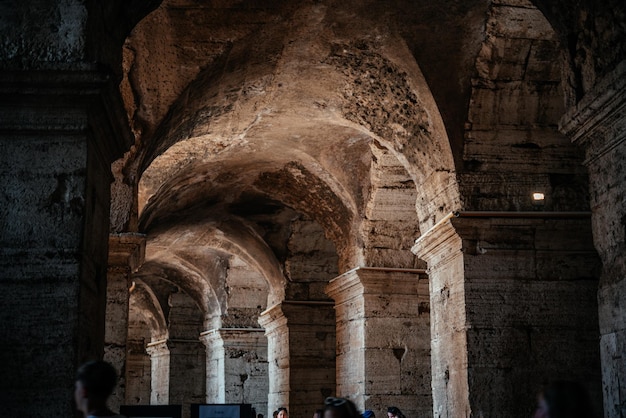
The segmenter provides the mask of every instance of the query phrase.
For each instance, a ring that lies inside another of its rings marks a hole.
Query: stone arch
[[[296,45],[286,46],[285,41],[294,35],[288,29],[282,38],[254,38],[254,48],[244,42],[224,52],[224,56],[202,71],[174,104],[156,131],[154,138],[148,138],[151,145],[141,152],[141,171],[147,169],[155,158],[172,145],[188,138],[200,138],[208,144],[213,155],[256,141],[269,124],[286,124],[303,118],[319,123],[317,130],[331,121],[350,126],[376,139],[395,152],[416,181],[417,189],[422,194],[417,205],[423,229],[427,229],[436,220],[458,207],[459,202],[453,163],[443,124],[425,81],[406,46],[398,36],[378,40],[363,32],[361,41],[346,44],[327,40],[332,34],[316,38],[303,36],[303,32],[316,31],[313,20],[298,29]],[[296,57],[301,48],[314,51],[310,68],[300,66],[296,69],[285,64]],[[328,79],[312,92],[303,85],[314,77]],[[267,54],[272,58],[261,62],[254,60],[245,61],[256,54]],[[276,111],[296,95],[299,101],[291,103],[289,110]],[[369,83],[376,79],[375,88],[345,88]],[[299,81],[287,80],[286,75],[298,71]],[[373,108],[372,112],[363,114],[357,103],[363,108]],[[245,63],[243,70],[232,63]],[[370,21],[358,23],[369,28]],[[323,17],[337,19],[336,14]],[[282,50],[275,45],[284,45]]]
[[[328,62],[347,77],[341,90],[344,97],[341,110],[345,123],[363,130],[393,154],[411,176],[418,194],[415,208],[418,215],[420,229],[424,232],[449,213],[459,208],[460,203],[454,162],[444,126],[439,111],[421,71],[402,38],[390,37],[382,43],[366,39],[346,44],[335,44],[327,58]]]
[[[145,172],[148,179],[145,183],[143,201],[149,200],[142,212],[141,227],[146,228],[157,220],[162,222],[182,211],[202,210],[208,217],[225,218],[225,213],[251,210],[243,208],[250,205],[281,206],[289,207],[315,220],[324,227],[327,237],[334,242],[346,266],[358,264],[361,256],[354,248],[356,221],[359,216],[354,194],[363,194],[362,186],[358,183],[356,173],[367,173],[368,163],[363,164],[360,156],[356,163],[349,163],[350,172],[341,171],[342,158],[349,152],[359,156],[369,153],[366,137],[352,129],[339,126],[335,132],[337,136],[352,141],[353,145],[346,150],[336,150],[331,146],[328,151],[314,156],[281,146],[269,151],[276,155],[273,160],[259,151],[252,154],[248,150],[232,151],[236,155],[222,156],[211,163],[205,162],[197,154],[198,150],[212,147],[203,143],[204,137],[191,139],[173,147],[171,152],[176,158],[186,162],[183,170],[178,171],[170,156],[170,151],[155,160],[154,169],[163,183],[152,184],[152,167]],[[303,141],[309,138],[311,134],[299,133],[313,130],[314,123],[293,123],[287,135],[296,135]],[[194,202],[202,196],[203,206],[199,209]],[[242,219],[236,219],[233,223],[245,224]]]
[[[125,365],[126,375],[134,377],[126,382],[126,398],[129,403],[144,404],[150,403],[152,391],[152,370],[151,359],[147,349],[148,345],[153,342],[165,340],[169,337],[168,328],[162,306],[160,302],[150,286],[146,285],[141,279],[137,278],[133,283],[129,299],[129,315],[127,337],[127,348]]]
[[[284,279],[278,262],[266,243],[243,220],[234,218],[229,220],[200,222],[200,229],[197,223],[178,223],[162,231],[155,242],[149,242],[146,249],[154,252],[154,258],[159,260],[161,256],[172,257],[172,253],[179,253],[176,264],[188,264],[186,257],[196,252],[195,259],[205,263],[215,258],[215,252],[235,255],[257,269],[267,281],[269,286],[268,303],[271,304],[281,300],[284,295]],[[214,294],[214,289],[218,289],[221,284],[213,280],[210,285],[203,285],[203,291],[211,293],[218,307],[223,301],[223,296]],[[203,253],[209,249],[210,254]]]
[[[128,352],[127,362],[129,369],[138,372],[137,363],[146,363],[146,352],[149,356],[150,370],[150,404],[185,403],[203,402],[206,392],[205,360],[206,354],[199,338],[207,323],[205,311],[194,297],[193,288],[175,268],[169,268],[162,263],[157,267],[148,263],[143,271],[138,273],[135,279],[144,293],[149,293],[154,304],[162,314],[166,331],[159,339],[155,331],[150,341],[144,343],[140,350],[139,343],[141,336],[141,317],[150,316],[151,312],[145,312],[132,309],[129,324],[129,339],[136,352]],[[129,380],[128,385],[132,393],[145,394],[146,378]]]
[[[361,223],[361,233],[363,237],[365,267],[382,267],[413,268],[424,267],[422,262],[410,251],[416,237],[420,236],[418,216],[415,207],[418,193],[412,178],[395,156],[393,152],[376,142],[371,142],[370,146],[372,154],[372,167],[370,171],[371,187]]]
[[[148,258],[141,268],[135,273],[134,277],[141,278],[144,283],[148,284],[160,281],[166,281],[176,286],[193,299],[198,308],[202,313],[205,326],[214,322],[220,311],[218,299],[214,290],[201,273],[193,266],[189,262],[184,262],[174,255],[169,256],[163,256],[156,259]]]
[[[409,50],[400,37],[376,37],[369,32],[371,21],[358,21],[357,41],[347,41],[330,31],[319,34],[313,24],[321,19],[346,19],[323,10],[297,28],[290,27],[265,46],[266,38],[254,39],[255,45],[233,45],[194,79],[155,129],[147,147],[140,150],[136,162],[141,179],[139,186],[140,230],[154,234],[161,224],[174,224],[174,214],[220,222],[231,219],[228,206],[244,195],[273,200],[320,221],[327,236],[333,236],[340,255],[341,271],[365,264],[360,221],[367,209],[372,156],[370,146],[373,140],[393,155],[413,183],[410,208],[417,213],[411,232],[426,230],[459,205],[455,168],[443,123],[423,77]],[[319,150],[327,147],[344,157],[344,165]],[[305,62],[296,64],[305,50],[314,52]],[[261,53],[270,52],[268,61],[261,60]],[[261,169],[249,161],[261,161]],[[313,16],[302,11],[302,18]]]
[[[473,80],[465,134],[464,161],[463,173],[460,177],[464,206],[468,210],[494,210],[531,211],[537,208],[531,197],[533,192],[542,192],[545,196],[541,209],[563,211],[588,210],[587,177],[582,163],[583,155],[556,129],[565,107],[564,91],[569,88],[563,79],[563,46],[543,14],[529,3],[523,4],[502,2],[489,8],[485,29],[485,37],[475,62],[476,74]]]
[[[597,286],[597,256],[589,244],[588,198],[586,194],[587,178],[581,153],[556,129],[565,107],[560,59],[563,46],[542,14],[528,2],[505,2],[491,3],[487,10],[482,46],[475,59],[459,176],[462,210],[420,237],[416,243],[417,253],[429,263],[432,316],[433,390],[434,404],[442,416],[503,414],[522,416],[526,411],[517,405],[529,404],[536,392],[536,380],[559,378],[564,368],[568,377],[578,375],[581,381],[597,382],[599,356],[591,343],[586,361],[577,360],[578,353],[555,353],[552,344],[562,344],[561,338],[578,345],[579,338],[573,335],[581,332],[593,339],[597,333],[596,304],[593,288]],[[521,326],[532,331],[521,339],[546,341],[540,348],[517,343],[516,358],[508,359],[508,367],[522,371],[525,382],[512,390],[512,379],[499,372],[480,374],[481,347],[511,344]],[[547,334],[537,320],[518,313],[542,311],[542,319],[550,322],[551,330]],[[504,299],[516,301],[509,312],[485,307],[484,301],[496,307]],[[559,293],[558,309],[549,301],[538,301],[537,294]],[[533,235],[525,249],[507,246],[506,242],[522,242],[524,233]],[[502,260],[520,256],[521,266],[498,268]],[[582,261],[567,273],[560,256]],[[576,224],[578,238],[573,241],[564,240],[562,234]],[[450,346],[467,347],[455,358],[446,354]],[[543,192],[547,198],[540,204],[532,201],[532,192]],[[563,312],[571,312],[577,319],[562,321]],[[538,237],[549,236],[550,248],[545,248]],[[536,264],[545,251],[547,263]],[[524,294],[519,290],[536,288],[541,290]],[[507,407],[494,408],[494,398]],[[482,244],[487,242],[499,250],[486,249]],[[492,385],[496,379],[509,385]],[[454,331],[454,327],[465,327],[463,332]]]
[[[129,322],[141,322],[137,319],[133,319],[132,317],[136,315],[140,315],[144,317],[146,323],[149,327],[150,334],[149,336],[151,340],[158,340],[167,338],[168,334],[166,321],[162,306],[157,297],[150,287],[140,278],[134,279],[134,287],[130,297],[130,318]]]

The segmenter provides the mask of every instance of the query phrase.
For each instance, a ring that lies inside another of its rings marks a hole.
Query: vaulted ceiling
[[[358,266],[415,267],[424,265],[410,253],[411,242],[445,215],[460,208],[525,208],[524,196],[536,183],[551,187],[555,162],[547,150],[553,150],[556,159],[567,156],[559,171],[577,174],[580,155],[567,151],[571,145],[555,129],[572,89],[562,82],[563,44],[543,15],[530,1],[449,0],[437,2],[403,1],[230,1],[166,0],[136,25],[124,45],[121,90],[136,141],[134,148],[114,168],[117,180],[113,188],[113,231],[135,229],[148,235],[148,267],[154,271],[176,268],[179,276],[194,277],[198,294],[207,285],[219,296],[216,268],[234,257],[262,275],[268,283],[268,304],[282,301],[293,279],[285,269],[287,260],[293,255],[294,221],[315,223],[317,236],[308,237],[317,247],[336,250],[337,266],[327,272],[331,275]],[[538,159],[530,175],[524,172],[529,157]],[[196,296],[199,304],[211,303]]]

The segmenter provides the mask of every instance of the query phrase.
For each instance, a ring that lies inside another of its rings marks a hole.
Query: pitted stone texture
[[[430,375],[430,312],[428,292],[428,280],[423,271],[404,269],[365,268],[353,270],[335,278],[329,284],[326,291],[334,299],[337,319],[337,395],[353,399],[360,409],[385,410],[386,406],[396,405],[408,416],[432,416],[432,406]]]
[[[289,253],[285,263],[285,274],[289,282],[286,293],[286,297],[291,300],[326,300],[327,298],[324,292],[324,287],[332,277],[336,277],[338,263],[336,251],[333,244],[325,238],[323,229],[315,222],[304,220],[295,220],[292,224],[292,233],[288,242]]]
[[[0,61],[3,67],[18,69],[35,69],[81,63],[85,58],[86,29],[88,12],[84,2],[74,0],[30,3],[15,0],[4,2],[0,8],[0,36],[3,40],[3,44],[0,50]],[[46,26],[40,23],[47,22]]]

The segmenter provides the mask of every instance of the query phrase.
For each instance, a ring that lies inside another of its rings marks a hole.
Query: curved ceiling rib
[[[148,285],[152,284],[156,281],[162,280],[176,285],[184,292],[192,298],[204,316],[205,322],[209,322],[220,314],[220,304],[214,288],[208,281],[206,274],[200,271],[190,262],[179,257],[172,253],[158,254],[158,257],[147,256],[146,261],[133,277],[141,280]]]
[[[272,250],[247,222],[234,217],[230,219],[217,221],[206,221],[202,223],[192,223],[180,222],[158,231],[149,240],[146,248],[147,260],[151,260],[174,259],[180,260],[173,264],[185,263],[191,265],[201,275],[200,271],[207,271],[206,264],[218,257],[217,253],[235,255],[257,270],[267,280],[269,288],[268,305],[277,303],[284,298],[284,278],[281,267]],[[205,279],[210,281],[210,287],[213,291],[224,288],[223,278],[215,274]],[[217,302],[224,303],[223,298],[218,291]]]
[[[142,315],[149,326],[151,339],[154,341],[165,339],[168,337],[168,329],[167,324],[163,310],[162,305],[153,291],[151,287],[139,278],[134,279],[135,285],[130,297],[130,311],[131,315],[134,313]]]

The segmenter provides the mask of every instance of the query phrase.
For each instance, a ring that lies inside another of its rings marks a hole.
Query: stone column
[[[200,341],[206,346],[206,403],[226,403],[226,391],[225,387],[226,383],[225,374],[225,357],[223,341],[218,330],[207,330],[200,334]]]
[[[335,392],[335,320],[331,302],[283,301],[280,305],[276,305],[263,312],[259,318],[259,323],[264,327],[268,341],[268,370],[269,378],[268,417],[277,407],[294,405],[297,409],[297,416],[312,416],[314,410],[323,404],[324,398]]]
[[[585,164],[589,171],[593,234],[595,246],[602,261],[603,267],[598,296],[599,308],[601,359],[605,417],[614,418],[626,416],[626,364],[626,286],[626,199],[626,170],[624,166],[626,159],[626,61],[622,63],[602,80],[572,109],[561,119],[561,129],[576,144],[584,149],[586,154]]]
[[[150,403],[151,395],[151,359],[146,350],[144,338],[138,339],[128,338],[127,343],[126,371],[125,404],[130,405],[145,405]]]
[[[115,367],[119,374],[119,382],[109,400],[109,406],[115,410],[119,410],[119,406],[126,403],[125,394],[127,347],[129,304],[129,290],[132,284],[131,274],[139,268],[144,261],[145,251],[145,236],[140,234],[118,234],[109,236],[109,252],[107,276],[107,300],[105,322],[105,336],[104,359],[110,362]]]
[[[193,403],[204,403],[206,390],[205,365],[206,357],[205,348],[199,340],[174,339],[170,338],[168,341],[169,355],[169,404],[183,404],[183,418],[189,417],[189,405]]]
[[[337,340],[337,394],[352,399],[360,409],[371,409],[380,414],[386,411],[387,406],[397,406],[408,416],[432,416],[432,401],[430,383],[430,339],[428,278],[423,270],[382,268],[357,268],[333,279],[326,288],[326,293],[335,300]]]
[[[8,416],[37,416],[43,411],[52,416],[72,416],[75,412],[71,395],[76,369],[82,362],[103,357],[109,225],[111,163],[131,147],[132,139],[124,118],[125,112],[113,81],[107,74],[85,65],[67,65],[62,69],[19,71],[0,70],[0,110],[2,151],[0,155],[0,213],[0,303],[2,307],[0,341],[2,372],[0,391],[3,395],[3,413]],[[23,35],[21,27],[13,33]],[[55,26],[43,24],[33,27]]]
[[[151,364],[151,390],[150,405],[165,405],[169,404],[170,379],[170,352],[167,339],[159,341],[152,342],[147,345],[146,350],[150,356]]]
[[[267,341],[262,328],[224,328],[207,331],[201,334],[201,340],[206,345],[207,359],[206,363],[207,387],[206,403],[249,403],[260,413],[267,411],[267,394],[269,389],[267,351]]]
[[[590,390],[599,389],[599,362],[596,292],[599,262],[591,244],[589,214],[573,213],[516,212],[508,213],[466,213],[444,219],[417,240],[413,251],[428,263],[430,284],[433,409],[435,417],[483,416],[530,416],[537,392],[543,383],[552,379],[565,378],[588,382]]]

